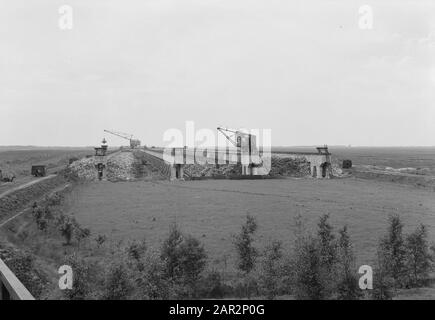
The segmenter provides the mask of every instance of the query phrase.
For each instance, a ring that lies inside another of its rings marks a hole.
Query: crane
[[[222,127],[218,127],[217,130],[223,134],[238,150],[239,160],[237,161],[241,161],[240,157],[242,153],[249,157],[248,164],[247,166],[244,166],[242,174],[253,174],[257,170],[252,170],[252,168],[256,168],[262,165],[262,161],[259,156],[259,152],[256,143],[256,136],[252,134],[243,132],[239,130],[231,129]]]
[[[129,140],[130,144],[130,147],[133,149],[137,147],[140,147],[141,143],[141,141],[137,139],[133,139],[133,135],[131,134],[120,132],[107,130],[103,130],[106,132],[116,136],[120,137],[124,139]]]
[[[217,130],[223,134],[235,147],[241,147],[241,142],[239,138],[237,138],[239,131],[222,127],[218,127]],[[236,137],[235,139],[234,141],[234,137]],[[233,135],[230,135],[231,134]]]

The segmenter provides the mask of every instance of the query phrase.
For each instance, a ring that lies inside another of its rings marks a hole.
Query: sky
[[[0,0],[0,145],[81,146],[97,145],[104,136],[111,145],[121,145],[123,140],[104,133],[104,128],[131,133],[147,145],[164,145],[164,133],[175,128],[184,132],[187,121],[193,121],[196,130],[206,128],[216,132],[216,127],[270,129],[273,145],[431,146],[435,146],[435,1],[383,0],[370,1],[340,0],[128,0],[16,0],[12,1]],[[60,29],[58,20],[65,16],[58,10],[63,4],[72,7],[72,29]],[[361,5],[369,5],[373,13],[372,29],[360,29]]]

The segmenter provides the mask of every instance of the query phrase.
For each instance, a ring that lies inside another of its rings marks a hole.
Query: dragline
[[[103,130],[106,132],[119,137],[129,140],[130,144],[130,148],[134,149],[135,148],[140,147],[141,143],[141,141],[137,139],[133,139],[133,135],[131,134],[120,132],[115,131]]]
[[[238,162],[242,162],[241,156],[248,157],[243,161],[242,168],[242,175],[248,175],[257,174],[257,168],[262,166],[262,160],[259,155],[259,151],[257,145],[256,136],[252,134],[243,132],[240,130],[230,129],[222,127],[218,127],[217,130],[223,134],[237,149],[238,157]]]

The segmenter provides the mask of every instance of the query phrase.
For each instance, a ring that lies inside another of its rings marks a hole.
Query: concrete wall
[[[148,149],[142,152],[155,159],[150,159],[151,164],[155,163],[155,166],[159,168],[171,179],[176,179],[183,176],[182,172],[184,164],[191,164],[195,163],[202,164],[235,164],[239,162],[240,158],[236,151],[232,149],[227,150],[219,149],[217,153],[214,149],[209,149],[204,153],[204,149],[182,148],[175,148],[172,152],[172,156],[171,163],[164,160],[163,154],[163,150],[153,151]],[[330,178],[332,174],[331,165],[331,154],[307,153],[286,153],[284,154],[272,154],[276,156],[294,159],[301,158],[307,160],[310,164],[310,171],[312,176],[316,178]],[[271,168],[260,167],[255,169],[255,174],[267,174]],[[270,164],[270,161],[263,161],[264,164]],[[270,158],[266,158],[262,160],[270,160]]]
[[[331,154],[303,153],[287,153],[285,154],[273,154],[277,156],[294,159],[303,159],[307,160],[310,164],[310,168],[311,176],[317,178],[331,178]]]

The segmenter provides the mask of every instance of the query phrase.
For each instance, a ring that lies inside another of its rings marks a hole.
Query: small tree
[[[175,223],[171,227],[170,232],[167,238],[164,242],[161,251],[161,257],[165,264],[165,273],[168,278],[175,278],[179,276],[180,268],[179,246],[180,246],[183,240],[183,236]]]
[[[75,223],[75,219],[73,217],[67,216],[62,216],[62,217],[59,223],[59,229],[66,242],[65,245],[70,245],[74,230]]]
[[[95,239],[95,243],[96,242],[98,247],[100,247],[104,244],[107,239],[106,235],[99,234]]]
[[[245,224],[242,227],[240,232],[235,238],[234,243],[236,247],[238,255],[238,265],[239,270],[246,274],[252,271],[255,266],[256,259],[258,255],[258,251],[253,245],[253,236],[257,229],[257,223],[254,217],[247,215]]]
[[[379,254],[382,255],[381,259],[383,262],[383,267],[388,276],[392,278],[396,287],[402,287],[406,281],[406,249],[402,231],[403,229],[403,225],[399,216],[390,216],[388,231],[385,237],[381,240],[379,248]]]
[[[171,280],[167,278],[166,273],[166,265],[165,261],[161,260],[156,254],[150,253],[145,257],[144,262],[144,270],[140,273],[140,277],[137,282],[139,286],[141,293],[141,299],[156,300],[162,299],[165,300],[175,297],[171,295]]]
[[[74,300],[81,300],[86,299],[89,295],[91,291],[91,282],[92,278],[91,269],[88,263],[83,259],[78,257],[74,252],[72,255],[67,256],[65,260],[65,264],[71,267],[73,271],[73,284],[72,289],[63,290],[62,292],[67,299]]]
[[[325,289],[321,277],[321,264],[318,240],[311,237],[301,239],[297,240],[298,246],[296,249],[294,261],[295,277],[294,283],[295,289],[295,294],[297,299],[310,300],[319,300],[325,298]]]
[[[252,270],[254,269],[258,253],[257,249],[253,245],[253,236],[257,229],[257,222],[253,216],[247,215],[245,224],[241,226],[241,230],[239,234],[235,236],[234,240],[234,244],[236,248],[238,256],[238,260],[237,265],[238,269],[243,273],[244,279],[244,284],[246,296],[249,298],[250,297],[251,285],[252,280],[249,275]]]
[[[349,235],[347,231],[347,226],[344,226],[339,232],[340,235],[338,243],[338,276],[337,293],[339,299],[348,300],[353,300],[358,299],[361,295],[361,291],[358,285],[358,279],[355,272],[356,269],[352,246]]]
[[[126,250],[127,256],[130,264],[139,271],[143,271],[143,259],[147,249],[147,247],[145,239],[144,239],[140,241],[133,241],[128,244],[125,250]]]
[[[82,241],[86,239],[91,235],[91,231],[87,228],[84,228],[80,226],[76,223],[74,226],[74,235],[77,241],[79,246],[80,246],[81,242]]]
[[[394,279],[392,278],[387,270],[387,262],[385,261],[386,257],[383,251],[379,247],[378,249],[377,255],[377,259],[373,273],[373,290],[370,291],[371,297],[376,300],[391,300],[393,295],[392,290],[394,283]]]
[[[206,253],[200,241],[190,235],[184,236],[178,229],[175,224],[171,229],[169,236],[164,242],[161,252],[161,259],[164,261],[166,277],[176,286],[176,296],[183,297],[192,297],[196,295],[196,291],[195,289],[200,276],[205,267],[207,259]]]
[[[47,207],[45,208],[38,206],[36,202],[35,202],[32,207],[32,213],[36,223],[38,230],[43,231],[47,230],[48,225],[47,212],[50,209]]]
[[[122,262],[113,262],[110,266],[106,273],[105,277],[103,294],[103,298],[107,300],[123,300],[127,299],[133,290],[133,286],[129,277],[128,270]]]
[[[333,228],[330,224],[328,220],[329,220],[329,214],[324,214],[320,219],[318,226],[318,236],[320,248],[320,256],[321,264],[330,272],[333,268],[336,261],[336,251],[337,247],[335,241],[335,236],[333,233]]]
[[[332,225],[329,222],[329,214],[325,214],[320,217],[318,225],[317,238],[317,242],[319,246],[320,272],[320,279],[322,282],[324,292],[323,294],[325,298],[333,295],[336,289],[336,284],[338,276],[337,273],[337,245]]]
[[[196,285],[198,281],[201,274],[206,266],[207,256],[204,248],[200,241],[193,237],[188,234],[180,246],[180,263],[182,274],[184,284],[188,286],[191,290],[191,295],[195,295],[196,291]]]
[[[278,287],[281,269],[280,263],[282,256],[282,242],[274,240],[265,248],[263,258],[264,256],[261,266],[261,271],[260,280],[261,288],[267,299],[275,299],[279,292],[279,288]]]
[[[406,267],[408,271],[409,285],[414,286],[418,286],[423,285],[428,278],[431,267],[432,259],[427,238],[428,237],[426,225],[420,225],[414,232],[407,236],[405,245],[406,249]]]

